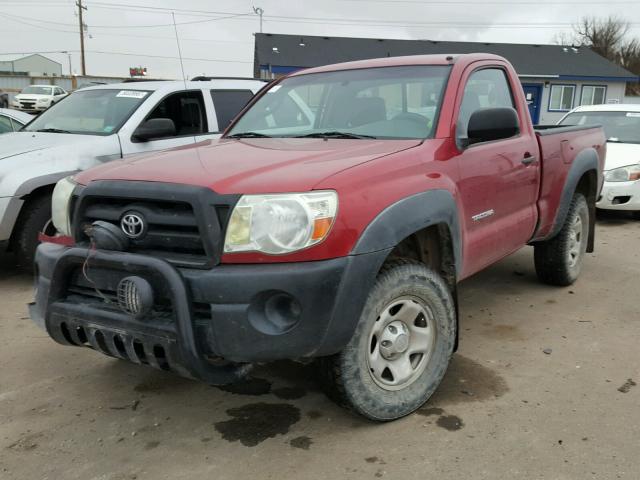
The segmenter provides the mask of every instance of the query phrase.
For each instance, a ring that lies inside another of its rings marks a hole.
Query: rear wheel
[[[553,285],[566,286],[573,284],[579,276],[587,247],[589,232],[590,213],[586,199],[581,193],[576,193],[573,198],[562,229],[554,238],[534,246],[534,259],[537,276],[542,282]]]
[[[450,292],[443,280],[438,275],[422,264],[407,260],[395,260],[385,265],[368,297],[356,330],[351,340],[341,353],[320,360],[322,383],[327,394],[338,403],[372,420],[383,421],[393,420],[409,414],[425,403],[435,391],[443,377],[453,351],[456,333],[455,309]]]
[[[23,271],[32,272],[36,249],[39,243],[38,237],[40,232],[50,235],[54,235],[56,230],[51,221],[51,197],[48,193],[34,197],[23,206],[20,218],[17,225],[16,230],[14,247],[18,264]]]

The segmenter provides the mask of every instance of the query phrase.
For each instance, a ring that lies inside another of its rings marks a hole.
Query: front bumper
[[[25,104],[18,102],[13,102],[12,107],[13,109],[29,113],[34,112],[41,112],[47,110],[50,106],[45,104],[46,105],[35,103],[28,102],[30,103]]]
[[[243,374],[238,363],[330,355],[340,351],[351,338],[368,293],[388,252],[384,251],[323,261],[260,265],[220,265],[208,270],[177,268],[162,259],[139,254],[103,251],[90,252],[84,248],[42,244],[38,249],[36,257],[37,272],[35,301],[30,307],[31,318],[56,341],[65,345],[88,346],[105,354],[149,365],[214,384],[230,383]],[[164,300],[164,310],[138,320],[105,301],[121,277],[137,275],[149,281],[157,295]],[[91,282],[87,284],[79,273],[87,257]],[[93,284],[99,287],[102,296],[92,296]],[[85,296],[78,295],[78,291],[90,292]]]
[[[595,207],[602,209],[636,211],[640,211],[640,180],[636,181],[622,182],[605,182],[599,198]]]

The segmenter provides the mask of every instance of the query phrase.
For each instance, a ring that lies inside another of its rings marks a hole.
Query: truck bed
[[[541,166],[540,189],[538,205],[539,217],[538,226],[534,240],[542,239],[553,232],[554,222],[560,206],[563,189],[570,171],[570,166],[578,155],[596,154],[601,168],[603,168],[606,148],[606,137],[601,126],[566,126],[544,125],[534,127],[539,146],[541,157],[540,162]],[[597,179],[601,187],[602,178]]]

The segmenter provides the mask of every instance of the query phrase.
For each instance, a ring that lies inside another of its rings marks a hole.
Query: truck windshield
[[[640,112],[612,111],[586,111],[584,112],[576,112],[568,115],[561,121],[561,125],[602,125],[608,142],[614,142],[640,144]]]
[[[21,131],[41,131],[57,133],[67,133],[97,135],[105,136],[115,133],[148,96],[150,92],[146,91],[111,89],[77,91],[41,114]]]
[[[225,137],[323,137],[346,138],[419,139],[427,138],[433,135],[450,66],[400,66],[396,67],[372,68],[306,74],[290,77],[269,89],[238,121]]]

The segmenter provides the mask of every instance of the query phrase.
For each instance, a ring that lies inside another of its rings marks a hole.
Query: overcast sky
[[[180,78],[180,66],[171,12],[174,8],[186,75],[252,75],[253,55],[253,33],[259,30],[259,17],[253,13],[252,5],[264,9],[263,28],[264,33],[284,33],[300,35],[349,36],[408,39],[427,39],[527,43],[550,43],[556,31],[570,31],[570,25],[585,15],[605,16],[611,14],[624,18],[632,24],[632,33],[640,37],[640,0],[539,0],[287,0],[94,0],[85,0],[87,74],[127,77],[129,66],[147,66],[150,76],[161,78]],[[70,52],[73,73],[80,72],[78,21],[74,0],[0,0],[0,53]],[[69,71],[68,56],[60,53],[45,53],[63,64],[64,73]]]

